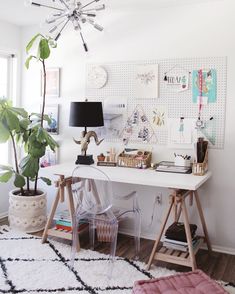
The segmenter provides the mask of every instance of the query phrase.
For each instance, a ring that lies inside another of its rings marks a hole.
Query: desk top
[[[107,174],[111,181],[115,182],[156,187],[168,188],[177,189],[192,190],[196,190],[211,177],[212,173],[208,172],[203,176],[195,176],[191,174],[178,174],[174,173],[156,172],[155,170],[145,169],[139,169],[119,167],[107,167],[95,166]],[[42,169],[41,170],[40,174],[44,176],[50,176],[54,174],[60,174],[66,177],[70,177],[73,171],[76,166],[74,163],[67,163],[63,164],[56,165]]]

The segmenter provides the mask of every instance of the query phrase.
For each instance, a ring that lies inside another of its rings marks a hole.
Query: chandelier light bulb
[[[24,0],[24,4],[26,7],[30,7],[32,4],[32,0]]]
[[[94,20],[92,19],[87,19],[88,22],[93,25],[94,24]]]
[[[50,16],[46,18],[46,22],[47,24],[51,24],[55,22],[57,20],[52,16]]]
[[[62,12],[58,12],[53,14],[54,17],[58,17],[62,15],[64,13]]]
[[[103,31],[104,28],[100,25],[96,23],[94,23],[93,26],[94,28],[100,31]]]
[[[50,34],[54,32],[58,29],[58,26],[56,25],[52,27],[49,31]]]
[[[105,9],[105,4],[103,4],[98,6],[97,5],[94,9],[97,11],[100,11]]]
[[[74,29],[76,30],[80,30],[81,28],[78,21],[75,19],[73,22]]]

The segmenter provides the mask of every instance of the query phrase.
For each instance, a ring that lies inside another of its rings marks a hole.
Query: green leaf
[[[40,177],[40,179],[48,185],[51,185],[52,184],[51,180],[45,177]]]
[[[47,137],[46,136],[46,131],[41,127],[39,127],[37,132],[36,137],[38,141],[38,142],[42,143],[46,142]]]
[[[19,144],[21,139],[21,134],[19,133],[18,132],[15,136],[16,143]]]
[[[4,143],[8,141],[6,140],[8,140],[10,136],[10,132],[9,131],[0,120],[0,143]]]
[[[38,158],[35,158],[29,155],[25,156],[20,163],[20,167],[22,171],[22,175],[26,177],[29,177],[30,179],[34,179],[36,176],[39,170],[39,165]]]
[[[36,127],[40,126],[40,121],[36,120],[32,122],[28,127],[30,129],[34,129]]]
[[[50,55],[50,48],[48,42],[48,40],[43,38],[42,38],[39,43],[39,57],[44,60],[48,58]]]
[[[20,188],[24,187],[25,183],[25,178],[21,175],[17,173],[16,172],[15,177],[14,183],[15,187]]]
[[[5,112],[5,118],[8,126],[11,131],[14,130],[19,130],[19,120],[16,114],[15,114],[8,109],[6,109]]]
[[[25,63],[25,67],[28,69],[29,69],[29,65],[31,60],[32,60],[33,56],[31,55],[26,59]]]
[[[0,166],[0,170],[5,171],[12,171],[13,170],[11,166],[1,165]]]
[[[23,130],[27,130],[30,123],[30,120],[25,118],[25,119],[20,120],[20,126]]]
[[[34,143],[30,144],[29,145],[28,152],[32,157],[36,158],[40,158],[45,155],[45,152],[46,148],[45,144],[40,143],[36,141]]]
[[[11,107],[11,109],[10,110],[15,113],[19,115],[24,118],[28,118],[28,115],[27,110],[26,112],[23,108]]]
[[[48,134],[45,130],[46,136],[46,141],[52,151],[55,151],[55,148],[60,146],[58,144],[53,138],[52,138],[50,134]]]
[[[28,54],[30,49],[31,49],[34,43],[39,36],[40,36],[42,35],[38,33],[38,34],[35,35],[30,41],[27,45],[26,48],[26,53]]]
[[[1,175],[0,176],[0,182],[4,182],[5,183],[9,181],[13,174],[13,171],[8,171],[6,172]]]
[[[46,114],[44,114],[43,119],[45,121],[48,123],[49,126],[52,122],[51,118]]]

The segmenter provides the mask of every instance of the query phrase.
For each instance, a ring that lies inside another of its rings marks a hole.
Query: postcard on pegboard
[[[152,114],[152,125],[157,129],[166,127],[167,125],[168,110],[166,105],[156,105],[153,107]]]
[[[199,102],[205,105],[205,104],[210,103],[215,103],[217,99],[217,74],[215,69],[202,69],[198,70],[193,70],[192,79],[192,85],[193,103],[199,103]]]
[[[191,118],[180,117],[178,118],[168,118],[168,147],[173,148],[192,148],[193,146],[193,142],[194,142],[197,135],[197,132],[195,128],[195,119]]]
[[[146,65],[136,65],[135,70],[134,78],[134,82],[135,98],[145,98],[149,99],[158,98],[159,92],[159,85],[158,68],[158,64],[148,64]]]

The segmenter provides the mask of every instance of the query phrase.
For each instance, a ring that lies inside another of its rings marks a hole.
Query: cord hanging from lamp
[[[52,14],[46,18],[45,22],[49,25],[52,25],[49,30],[49,34],[53,34],[53,40],[58,41],[63,31],[70,22],[73,26],[76,32],[78,31],[82,41],[84,49],[87,53],[88,47],[84,39],[82,32],[82,25],[87,23],[91,25],[99,31],[103,31],[103,27],[95,22],[96,13],[100,11],[106,9],[104,4],[97,5],[93,5],[101,0],[94,0],[89,2],[85,4],[82,3],[78,0],[47,0],[52,3],[52,5],[48,5],[33,1],[34,0],[25,0],[25,6],[34,6],[39,8],[41,7],[48,8],[54,10]]]

